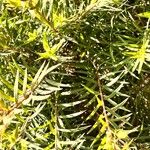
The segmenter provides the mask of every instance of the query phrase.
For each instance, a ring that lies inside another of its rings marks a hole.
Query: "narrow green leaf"
[[[74,141],[59,141],[61,145],[76,145],[84,140],[76,140]]]
[[[13,97],[9,96],[6,94],[1,90],[0,91],[0,97],[7,100],[11,102],[15,102],[15,99]]]
[[[110,109],[113,111],[117,111],[119,109],[126,110],[123,106],[128,100],[128,98],[127,98],[119,104],[118,104],[114,107]]]
[[[133,69],[132,67],[132,72],[134,72],[137,68],[140,62],[140,61],[141,60],[137,59],[134,64]]]
[[[84,79],[90,82],[95,84],[97,82],[93,79],[81,76],[80,78]]]
[[[99,133],[95,138],[91,144],[90,147],[91,147],[101,138],[102,134],[100,131]]]
[[[15,87],[11,84],[5,79],[1,76],[0,75],[0,79],[2,83],[6,85],[9,89],[13,90],[14,88]]]
[[[30,31],[28,34],[29,37],[27,41],[25,41],[25,44],[27,44],[33,41],[37,38],[37,31],[35,29],[32,34]]]
[[[24,77],[23,86],[23,94],[27,93],[26,92],[27,84],[27,69],[25,69]]]
[[[90,127],[90,125],[86,126],[85,126],[73,129],[68,129],[64,128],[66,129],[60,129],[59,127],[58,131],[70,133],[75,132],[75,133],[86,129]]]
[[[132,114],[131,113],[123,116],[117,117],[115,119],[111,119],[111,121],[122,121],[124,119],[129,118]]]
[[[91,119],[96,113],[101,106],[102,106],[102,102],[100,103],[97,104],[97,105],[86,119],[87,120]]]
[[[114,123],[118,121],[120,121],[125,124],[128,124],[130,126],[132,126],[131,123],[129,123],[128,119],[129,120],[131,115],[133,115],[131,113],[124,116],[120,116],[120,115],[112,111],[110,111],[112,110],[106,107],[108,112],[111,113],[108,115],[112,115],[112,116],[116,118],[114,119],[109,119],[109,121],[112,125],[116,125]]]
[[[137,15],[140,17],[146,18],[150,19],[150,12],[144,12]]]
[[[44,104],[40,103],[35,109],[33,114],[28,118],[31,119],[32,119],[38,115],[41,111],[45,105],[47,103],[42,103]]]
[[[32,99],[38,101],[47,100],[50,96],[51,95],[46,95],[44,96],[32,96]]]
[[[19,70],[17,70],[15,81],[14,86],[14,97],[17,102],[18,99],[18,85],[19,81],[18,83],[19,79]]]
[[[98,93],[92,89],[82,84],[83,87],[90,93],[96,95],[98,95]]]
[[[36,74],[32,82],[32,87],[34,87],[37,83],[37,81],[45,65],[45,60]]]
[[[53,91],[57,91],[62,90],[62,88],[49,86],[48,84],[40,84],[42,85],[38,86],[42,88],[53,92]]]
[[[118,89],[112,90],[111,89],[111,94],[108,96],[106,96],[106,99],[110,99],[116,95],[127,97],[130,97],[128,95],[124,94],[123,94],[120,92],[119,91],[123,88],[124,82],[120,82],[122,83],[116,88]]]
[[[47,38],[46,34],[44,34],[43,37],[43,42],[42,40],[43,44],[43,47],[46,52],[50,52],[51,49],[50,48]]]
[[[74,107],[74,106],[82,103],[86,101],[87,100],[79,100],[81,101],[77,101],[68,103],[62,103],[58,105],[61,107],[67,108],[70,107]]]
[[[65,41],[65,39],[61,39],[58,44],[55,44],[51,49],[51,53],[54,54],[61,48]]]
[[[76,117],[84,113],[86,111],[79,111],[81,112],[74,113],[67,115],[62,115],[58,117],[65,119],[63,118],[71,118]]]
[[[126,130],[120,129],[116,131],[118,132],[115,134],[119,139],[124,139],[128,137],[128,132]]]
[[[109,87],[116,83],[120,78],[122,75],[122,73],[118,75],[118,76],[113,79],[110,80],[112,81],[106,84],[108,87]]]
[[[47,75],[49,73],[61,65],[61,63],[58,64],[53,66],[48,69],[46,73]]]
[[[108,102],[114,106],[112,109],[116,109],[114,108],[116,107],[120,104],[118,104],[114,101],[111,99],[107,99]],[[121,109],[125,111],[129,112],[131,111],[127,109],[123,106],[119,107],[119,109]],[[125,103],[123,102],[129,99],[128,98],[126,99],[122,102],[120,103]]]
[[[45,90],[37,89],[36,92],[41,95],[48,95],[53,92],[56,90],[51,91],[53,90],[47,90],[43,89]]]
[[[46,77],[45,81],[50,84],[57,87],[71,87],[71,85],[69,84],[65,84],[54,81],[47,78]]]
[[[13,63],[15,66],[18,71],[19,69],[19,73],[23,76],[24,76],[24,71],[17,63],[13,58]],[[28,75],[28,80],[31,81],[33,80],[31,76],[30,78]]]
[[[104,117],[103,115],[99,115],[99,117],[95,123],[88,132],[87,134],[91,133],[92,131],[100,125],[104,126],[105,125],[106,125],[105,121],[104,120],[103,121]]]
[[[41,73],[38,78],[37,83],[39,84],[45,76],[47,73],[46,74],[49,64],[50,63],[48,63],[41,72]]]
[[[84,106],[86,107],[90,106],[94,101],[95,103],[96,97],[95,96]]]

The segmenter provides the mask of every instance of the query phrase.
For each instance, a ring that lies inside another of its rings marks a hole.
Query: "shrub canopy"
[[[145,0],[128,1],[120,0],[21,0],[0,0],[0,123],[0,149],[17,150],[55,150],[115,150],[144,149],[149,149],[149,143],[150,105],[149,100],[150,96],[149,91],[150,75],[149,77],[150,58],[149,41],[150,37],[149,24],[150,20],[149,1]]]

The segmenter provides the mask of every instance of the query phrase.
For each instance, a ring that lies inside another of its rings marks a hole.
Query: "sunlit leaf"
[[[149,20],[150,16],[150,12],[144,12],[137,15],[140,17],[148,18]]]
[[[81,111],[79,112],[66,115],[58,116],[61,118],[71,118],[79,116],[85,112],[86,111]]]
[[[19,75],[19,71],[17,70],[16,78],[15,78],[14,91],[14,97],[17,102],[18,96],[18,88],[19,84],[18,86]]]

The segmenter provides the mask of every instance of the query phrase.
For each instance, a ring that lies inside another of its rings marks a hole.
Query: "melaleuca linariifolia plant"
[[[121,150],[136,149],[137,143],[137,132],[140,124],[136,124],[132,112],[133,108],[129,105],[133,103],[137,107],[134,101],[134,92],[130,92],[130,87],[133,87],[134,81],[140,78],[140,73],[145,72],[144,67],[149,66],[147,50],[149,46],[149,19],[142,23],[140,17],[144,17],[149,18],[147,13],[137,15],[142,5],[139,0],[135,3],[140,4],[135,7],[127,1],[105,0],[38,0],[28,0],[24,1],[18,0],[2,0],[1,6],[0,47],[0,55],[1,69],[0,67],[1,88],[0,92],[1,102],[0,106],[1,116],[1,124],[0,128],[1,136],[1,149],[43,149],[47,150],[52,149],[63,149],[110,150]],[[132,12],[136,9],[137,14]]]

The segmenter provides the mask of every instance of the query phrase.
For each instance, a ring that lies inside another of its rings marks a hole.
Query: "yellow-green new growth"
[[[43,47],[45,51],[44,53],[38,53],[39,56],[40,54],[40,58],[38,59],[49,59],[49,58],[54,60],[57,61],[58,59],[58,55],[57,57],[56,53],[61,47],[65,41],[65,39],[61,39],[59,43],[54,45],[51,47],[49,45],[46,34],[44,34],[43,39],[42,43],[43,41]]]

